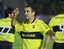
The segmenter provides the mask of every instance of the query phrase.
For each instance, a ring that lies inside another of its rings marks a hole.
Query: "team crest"
[[[34,28],[35,28],[35,25],[31,26]]]

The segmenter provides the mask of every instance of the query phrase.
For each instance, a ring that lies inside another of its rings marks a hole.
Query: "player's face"
[[[27,19],[33,18],[31,17],[34,16],[34,13],[31,8],[32,7],[26,7],[24,12],[26,20]]]
[[[15,14],[12,13],[8,15],[10,16],[8,17],[13,18],[13,15]]]
[[[13,9],[13,12],[9,15],[11,15],[11,18],[13,18],[13,16],[17,16],[19,13],[19,11],[17,7],[14,11]]]

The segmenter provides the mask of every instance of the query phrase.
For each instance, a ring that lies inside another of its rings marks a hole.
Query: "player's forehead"
[[[31,7],[27,7],[26,6],[25,11],[31,11],[33,9]]]

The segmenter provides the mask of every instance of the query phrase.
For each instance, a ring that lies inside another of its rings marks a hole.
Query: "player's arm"
[[[49,30],[47,33],[47,34],[44,44],[44,49],[47,49],[48,44],[51,39],[55,39],[54,31],[53,30]]]
[[[12,19],[12,24],[11,22],[13,28],[14,27],[15,27],[16,20],[17,16],[19,13],[19,11],[17,7],[13,12],[14,15]]]

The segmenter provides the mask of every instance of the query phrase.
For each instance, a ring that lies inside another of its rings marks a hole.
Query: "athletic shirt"
[[[60,14],[52,18],[49,24],[50,27],[53,28],[55,35],[56,39],[55,42],[62,43],[64,43],[64,14]]]
[[[43,37],[48,30],[50,30],[50,28],[41,20],[36,19],[31,23],[23,22],[19,24],[16,24],[15,27],[16,32],[19,32],[20,35],[22,40],[22,49],[41,49],[41,47],[40,47],[42,43]],[[42,46],[42,48],[43,48],[43,47]]]
[[[4,19],[0,19],[0,41],[3,41],[14,42],[14,30],[11,26],[11,19],[9,18],[2,18]]]

